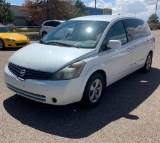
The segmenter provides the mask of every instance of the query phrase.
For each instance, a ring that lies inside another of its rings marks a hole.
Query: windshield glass
[[[0,33],[12,32],[10,28],[8,27],[0,27]]]
[[[105,29],[109,23],[110,22],[102,21],[68,21],[62,24],[61,24],[52,31],[46,36],[40,40],[40,43],[45,44],[50,44],[69,47],[86,48],[95,48],[95,47],[99,40]]]

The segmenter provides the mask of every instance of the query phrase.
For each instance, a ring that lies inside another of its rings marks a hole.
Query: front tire
[[[152,60],[152,55],[153,54],[149,53],[146,60],[145,64],[142,68],[142,72],[146,73],[149,72],[150,68],[151,70]]]
[[[100,74],[97,73],[97,74],[92,75],[89,79],[86,85],[83,96],[81,102],[85,107],[94,107],[99,104],[101,100],[105,90],[105,82],[104,77]]]
[[[2,39],[0,39],[0,50],[4,50],[5,48],[4,43]]]

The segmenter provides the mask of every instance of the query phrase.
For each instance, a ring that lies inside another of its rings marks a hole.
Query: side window
[[[46,22],[42,25],[47,26],[48,26],[48,22]]]
[[[48,21],[48,26],[50,26],[55,27],[53,22],[51,20],[49,23]]]
[[[145,22],[143,20],[135,19],[125,19],[127,20],[123,20],[125,27],[126,27],[127,35],[129,41],[142,37],[147,35],[147,28]]]
[[[50,26],[55,27],[59,25],[60,23],[61,22],[53,21],[51,23],[50,21]]]
[[[110,39],[111,40],[120,40],[122,43],[122,45],[126,43],[127,43],[127,41],[126,32],[123,24],[122,21],[119,21],[114,24],[112,26],[108,32],[102,44],[100,51],[104,51],[104,50],[108,49],[107,45]]]
[[[55,27],[59,25],[60,24],[62,23],[58,22],[54,22]]]

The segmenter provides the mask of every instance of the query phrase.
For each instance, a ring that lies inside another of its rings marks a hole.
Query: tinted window
[[[123,20],[125,27],[126,27],[127,35],[129,41],[142,37],[147,35],[147,33],[146,28],[147,30],[146,24],[143,20],[133,19],[126,19],[128,20]]]
[[[8,27],[0,27],[0,33],[11,32],[12,32],[10,28]]]
[[[118,21],[120,22],[117,22],[112,26],[108,32],[106,38],[107,38],[107,42],[108,44],[109,40],[119,40],[123,43],[121,44],[125,44],[127,41],[126,33],[124,27],[123,23],[121,22],[123,21]]]
[[[48,26],[48,22],[45,22],[44,25],[47,26]]]
[[[57,21],[50,21],[48,22],[47,22],[43,25],[48,26],[50,26],[55,27],[59,25],[61,23]]]
[[[56,22],[51,22],[51,25],[54,27],[58,26],[60,23],[61,22],[57,22],[55,21]]]
[[[118,21],[120,22],[116,22],[115,25],[114,23],[108,32],[102,44],[100,51],[104,51],[104,50],[108,49],[107,45],[110,39],[111,40],[119,40],[123,43],[121,44],[125,44],[127,41],[126,32],[124,28],[124,26],[122,22],[123,21]]]

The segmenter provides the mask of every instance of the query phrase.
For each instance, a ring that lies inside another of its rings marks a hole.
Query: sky
[[[132,16],[141,18],[145,20],[148,20],[148,18],[151,14],[155,13],[156,5],[157,0],[96,0],[97,2],[97,8],[111,8],[113,13],[111,14],[115,15]],[[95,5],[95,0],[80,0],[87,6],[94,7]],[[9,2],[11,4],[21,5],[23,4],[25,0],[6,0],[6,2]],[[159,0],[158,5],[157,14],[159,17],[160,20],[160,2]]]

